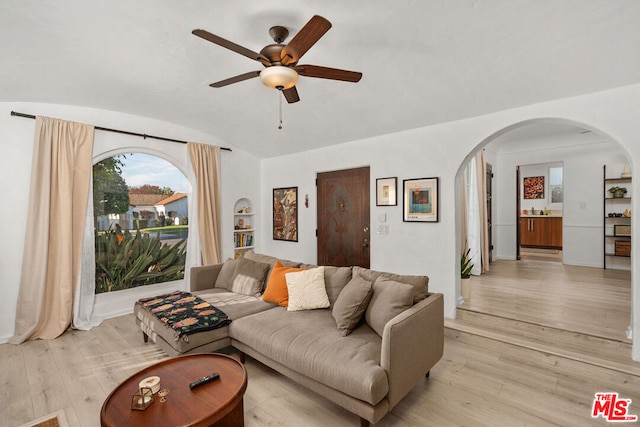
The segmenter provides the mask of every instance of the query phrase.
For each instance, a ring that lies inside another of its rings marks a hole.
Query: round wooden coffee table
[[[102,427],[149,426],[162,427],[187,426],[244,426],[243,397],[247,384],[247,375],[244,366],[234,358],[221,354],[193,354],[166,359],[131,376],[112,391],[103,404],[100,417]],[[158,395],[154,395],[154,402],[144,411],[131,409],[132,396],[137,391],[140,381],[150,376],[160,376],[161,390],[166,388],[169,392],[164,403]],[[221,378],[191,390],[188,383],[217,371]]]

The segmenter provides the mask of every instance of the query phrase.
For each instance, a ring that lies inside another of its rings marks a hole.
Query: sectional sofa
[[[226,313],[232,322],[220,328],[177,338],[175,331],[167,327],[139,303],[134,308],[137,323],[143,332],[145,341],[150,338],[170,355],[215,351],[231,346],[308,388],[360,417],[362,426],[378,422],[423,378],[443,355],[444,335],[443,294],[428,293],[428,277],[400,275],[356,267],[339,267],[308,265],[251,252],[237,260],[228,260],[221,264],[192,268],[190,283],[191,292]]]

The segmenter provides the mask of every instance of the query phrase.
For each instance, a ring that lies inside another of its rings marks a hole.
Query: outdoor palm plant
[[[108,292],[136,287],[150,284],[182,279],[184,275],[186,252],[184,245],[186,238],[172,245],[163,244],[158,235],[154,237],[137,231],[134,236],[127,230],[123,231],[118,225],[115,230],[111,229],[95,236],[96,276],[96,293]]]

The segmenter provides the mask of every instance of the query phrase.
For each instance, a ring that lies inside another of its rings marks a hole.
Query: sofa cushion
[[[360,275],[367,280],[374,282],[377,278],[381,276],[387,279],[394,281],[411,285],[414,287],[414,304],[425,299],[428,295],[428,283],[429,279],[427,276],[405,275],[401,275],[385,272],[380,272],[356,266],[353,269],[353,276]]]
[[[277,304],[284,307],[288,307],[288,301],[289,297],[285,275],[286,273],[304,271],[300,268],[283,266],[280,261],[276,261],[272,269],[264,292],[262,297],[263,301]]]
[[[366,280],[360,276],[351,279],[340,293],[333,306],[332,313],[338,329],[343,336],[349,335],[355,328],[361,320],[366,310],[371,298],[373,291],[371,282]]]
[[[280,306],[257,314],[233,321],[229,326],[230,336],[244,345],[298,373],[375,406],[388,394],[389,388],[386,371],[380,366],[381,338],[371,328],[364,324],[347,337],[342,337],[329,310],[314,310],[289,312]]]
[[[244,254],[244,258],[250,259],[253,261],[260,262],[269,265],[270,269],[266,277],[265,286],[268,282],[269,277],[270,279],[271,272],[276,262],[279,261],[283,266],[290,267],[301,267],[301,263],[299,262],[281,259],[268,255],[257,253],[251,251]]]
[[[325,270],[325,284],[328,297],[331,305],[333,305],[337,299],[341,291],[352,278],[352,267],[324,266]],[[309,269],[318,267],[318,265],[310,264],[303,264],[299,267]]]
[[[232,259],[228,258],[223,264],[221,269],[216,279],[215,284],[215,288],[227,289],[227,290],[231,288],[232,281],[237,262],[237,260]]]
[[[289,272],[285,273],[286,283],[288,294],[288,302],[287,311],[312,310],[310,309],[328,308],[330,305],[325,287],[324,272],[324,267],[321,266],[316,268],[297,272]]]
[[[414,287],[408,284],[387,279],[383,277],[379,277],[373,284],[373,294],[365,313],[365,320],[368,325],[382,337],[384,329],[387,322],[413,305],[414,295]]]
[[[334,304],[343,289],[352,278],[352,267],[345,267],[325,266],[325,284],[329,300],[331,304]]]
[[[241,258],[237,261],[231,281],[231,291],[245,295],[257,295],[262,291],[267,274],[270,268],[268,265],[250,260],[251,259]]]

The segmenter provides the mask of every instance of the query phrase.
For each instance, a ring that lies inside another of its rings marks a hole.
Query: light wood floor
[[[631,414],[640,415],[640,377],[446,328],[444,358],[432,369],[430,378],[420,382],[398,406],[380,422],[378,426],[578,426],[607,424],[602,418],[592,419],[590,415],[594,394],[603,391],[616,391],[624,398],[632,399]],[[71,426],[86,427],[99,426],[99,413],[103,400],[118,383],[136,371],[167,356],[151,344],[144,344],[131,314],[108,320],[90,331],[72,331],[55,340],[28,342],[20,346],[0,344],[0,378],[2,385],[0,412],[0,426],[13,427],[63,408]],[[245,425],[252,426],[358,426],[358,418],[247,357],[249,383],[245,399]],[[504,302],[491,306],[490,291],[483,288],[498,287],[495,298],[500,298],[507,286],[499,287],[515,267],[499,261],[492,270],[496,281],[489,280],[475,288],[469,304],[484,305],[493,310],[515,310],[504,307]],[[561,296],[568,293],[538,277],[540,265],[519,265],[530,272],[530,278],[523,274],[524,281],[532,281],[520,296],[515,293],[507,299],[536,298],[535,294],[553,293],[555,288]],[[588,288],[596,287],[598,270],[557,269],[554,277],[580,277]],[[572,307],[553,308],[559,321],[579,324],[571,319]],[[625,306],[616,296],[624,286],[620,283],[609,297],[601,296],[610,307]],[[616,321],[625,328],[624,314],[601,315],[605,321],[616,319],[605,331],[617,331]],[[528,305],[520,301],[516,312],[533,318],[541,314],[524,314]],[[533,313],[542,312],[535,303]]]
[[[601,337],[627,341],[626,331],[631,321],[631,271],[570,266],[562,264],[557,256],[538,254],[526,254],[521,261],[498,261],[490,264],[490,271],[480,276],[472,276],[471,291],[472,297],[460,307],[477,311],[552,326],[570,331],[585,333]]]

